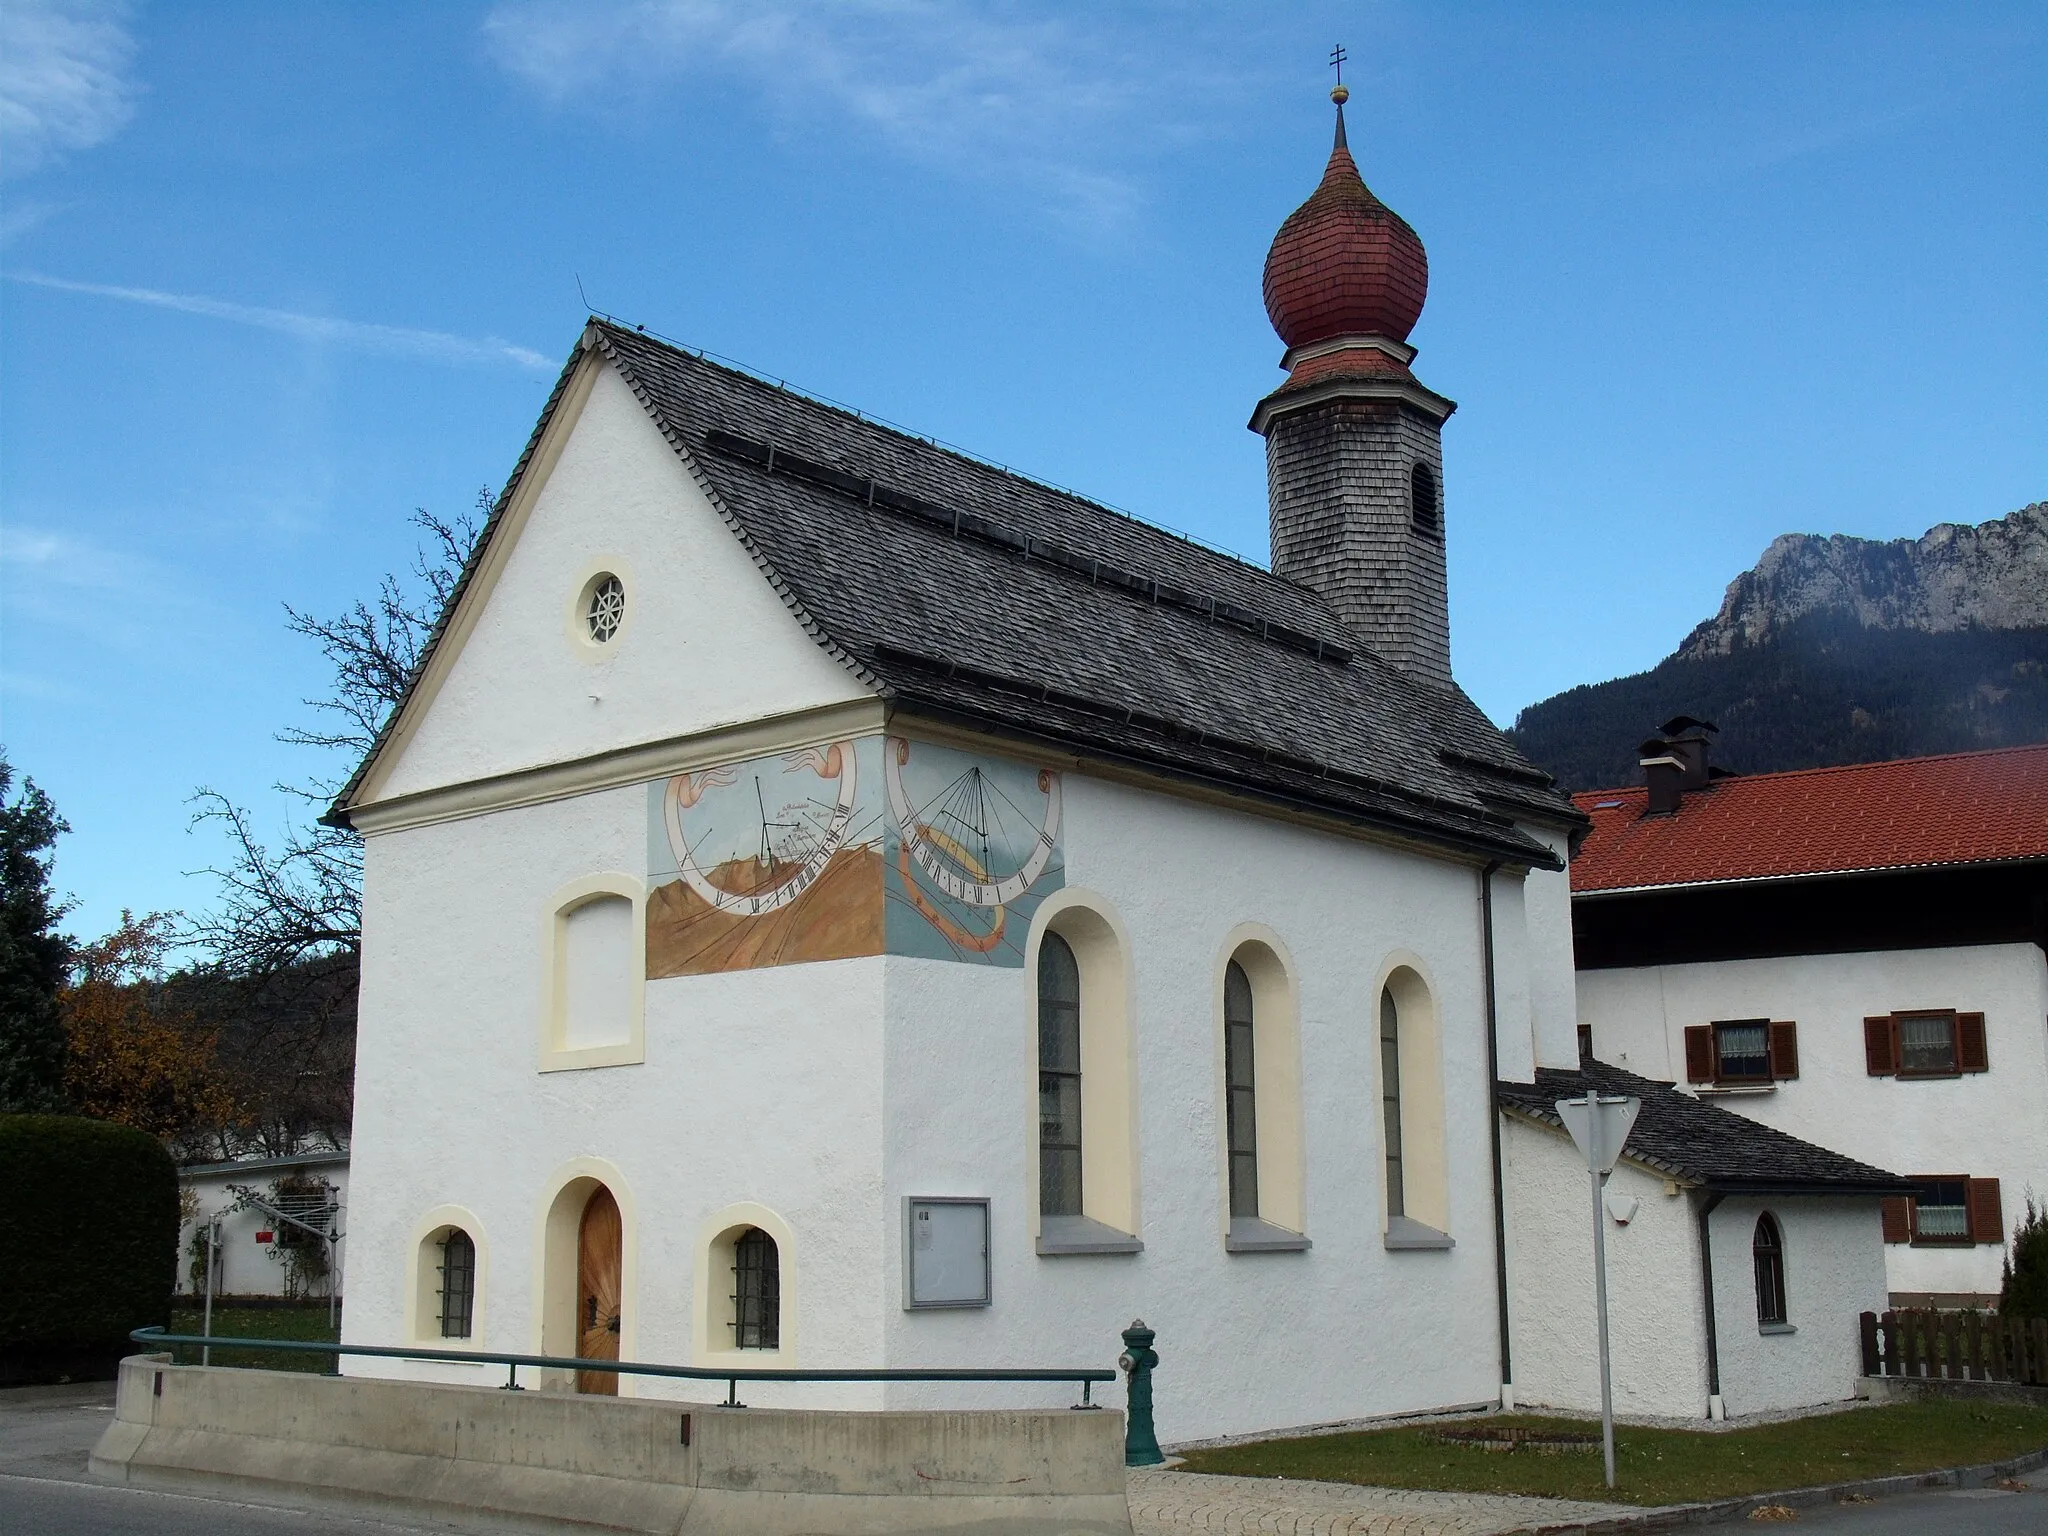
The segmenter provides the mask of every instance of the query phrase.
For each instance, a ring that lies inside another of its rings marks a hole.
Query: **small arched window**
[[[1753,1254],[1758,1319],[1761,1326],[1784,1325],[1787,1320],[1782,1237],[1778,1223],[1768,1211],[1759,1216],[1753,1236]]]
[[[473,1240],[461,1228],[449,1228],[441,1240],[439,1332],[442,1338],[468,1338],[472,1336],[476,1267],[476,1252]]]
[[[1227,965],[1224,992],[1227,1130],[1229,1170],[1229,1211],[1231,1218],[1257,1218],[1259,1214],[1255,1068],[1254,1063],[1254,996],[1250,978],[1235,959]]]
[[[779,1316],[780,1294],[779,1250],[773,1238],[757,1227],[749,1227],[734,1243],[733,1331],[735,1348],[770,1350],[779,1349]]]
[[[1042,1215],[1077,1216],[1083,1214],[1082,1167],[1081,991],[1080,968],[1070,944],[1056,932],[1045,933],[1038,956],[1038,1010],[1040,1121],[1040,1194]]]
[[[1389,1219],[1406,1215],[1402,1133],[1400,1065],[1400,1029],[1399,1012],[1392,988],[1383,989],[1380,1010],[1380,1048],[1384,1133],[1387,1213]]]
[[[1440,534],[1441,524],[1438,482],[1435,473],[1428,464],[1417,460],[1411,471],[1411,524],[1415,533],[1433,538]]]

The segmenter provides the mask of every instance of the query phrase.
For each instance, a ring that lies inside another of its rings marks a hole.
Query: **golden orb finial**
[[[1332,89],[1330,94],[1331,100],[1340,107],[1347,102],[1350,94],[1347,87],[1340,83]]]

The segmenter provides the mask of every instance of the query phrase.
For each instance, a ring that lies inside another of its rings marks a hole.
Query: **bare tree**
[[[275,845],[259,835],[249,810],[209,787],[195,793],[194,825],[214,823],[225,833],[226,859],[208,870],[219,883],[217,906],[187,923],[184,938],[209,956],[208,1005],[223,1010],[223,1042],[260,1081],[244,1084],[245,1103],[256,1107],[250,1124],[222,1131],[223,1151],[237,1138],[270,1151],[290,1151],[309,1134],[332,1138],[347,1126],[357,960],[360,945],[362,849],[357,833],[318,820],[402,700],[495,498],[486,487],[470,513],[449,521],[419,508],[411,520],[424,534],[409,573],[385,575],[376,595],[329,619],[286,605],[287,628],[317,645],[333,670],[329,692],[303,701],[314,713],[308,724],[282,729],[277,739],[322,752],[320,768],[302,783],[276,786],[306,806],[306,819]]]

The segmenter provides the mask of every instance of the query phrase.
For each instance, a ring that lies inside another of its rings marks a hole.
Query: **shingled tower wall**
[[[1347,150],[1340,93],[1335,144],[1320,187],[1281,227],[1266,261],[1264,288],[1269,316],[1287,348],[1288,381],[1261,403],[1250,424],[1267,438],[1272,570],[1319,592],[1367,646],[1414,677],[1440,687],[1451,685],[1440,428],[1456,404],[1421,385],[1407,369],[1416,352],[1405,342],[1427,295],[1427,258],[1413,230],[1367,190]]]

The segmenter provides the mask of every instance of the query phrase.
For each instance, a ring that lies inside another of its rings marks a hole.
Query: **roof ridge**
[[[1256,575],[1284,585],[1308,600],[1327,608],[1319,594],[1240,553],[1166,523],[1111,504],[1064,485],[1026,473],[951,442],[937,438],[765,373],[739,360],[686,344],[637,325],[631,327],[611,316],[593,313],[590,321],[618,334],[652,343],[733,376],[791,395],[982,471],[990,472],[1175,540]]]
[[[2048,752],[2048,742],[2019,744],[1851,764],[1826,765],[1803,769],[1766,771],[1757,773],[1731,773],[1712,781],[1712,787],[1737,782],[1745,783],[1891,768],[1947,761]],[[1612,788],[1576,791],[1571,794],[1574,801],[1597,796],[1632,795],[1639,797],[1647,793],[1646,785],[1634,784]]]

